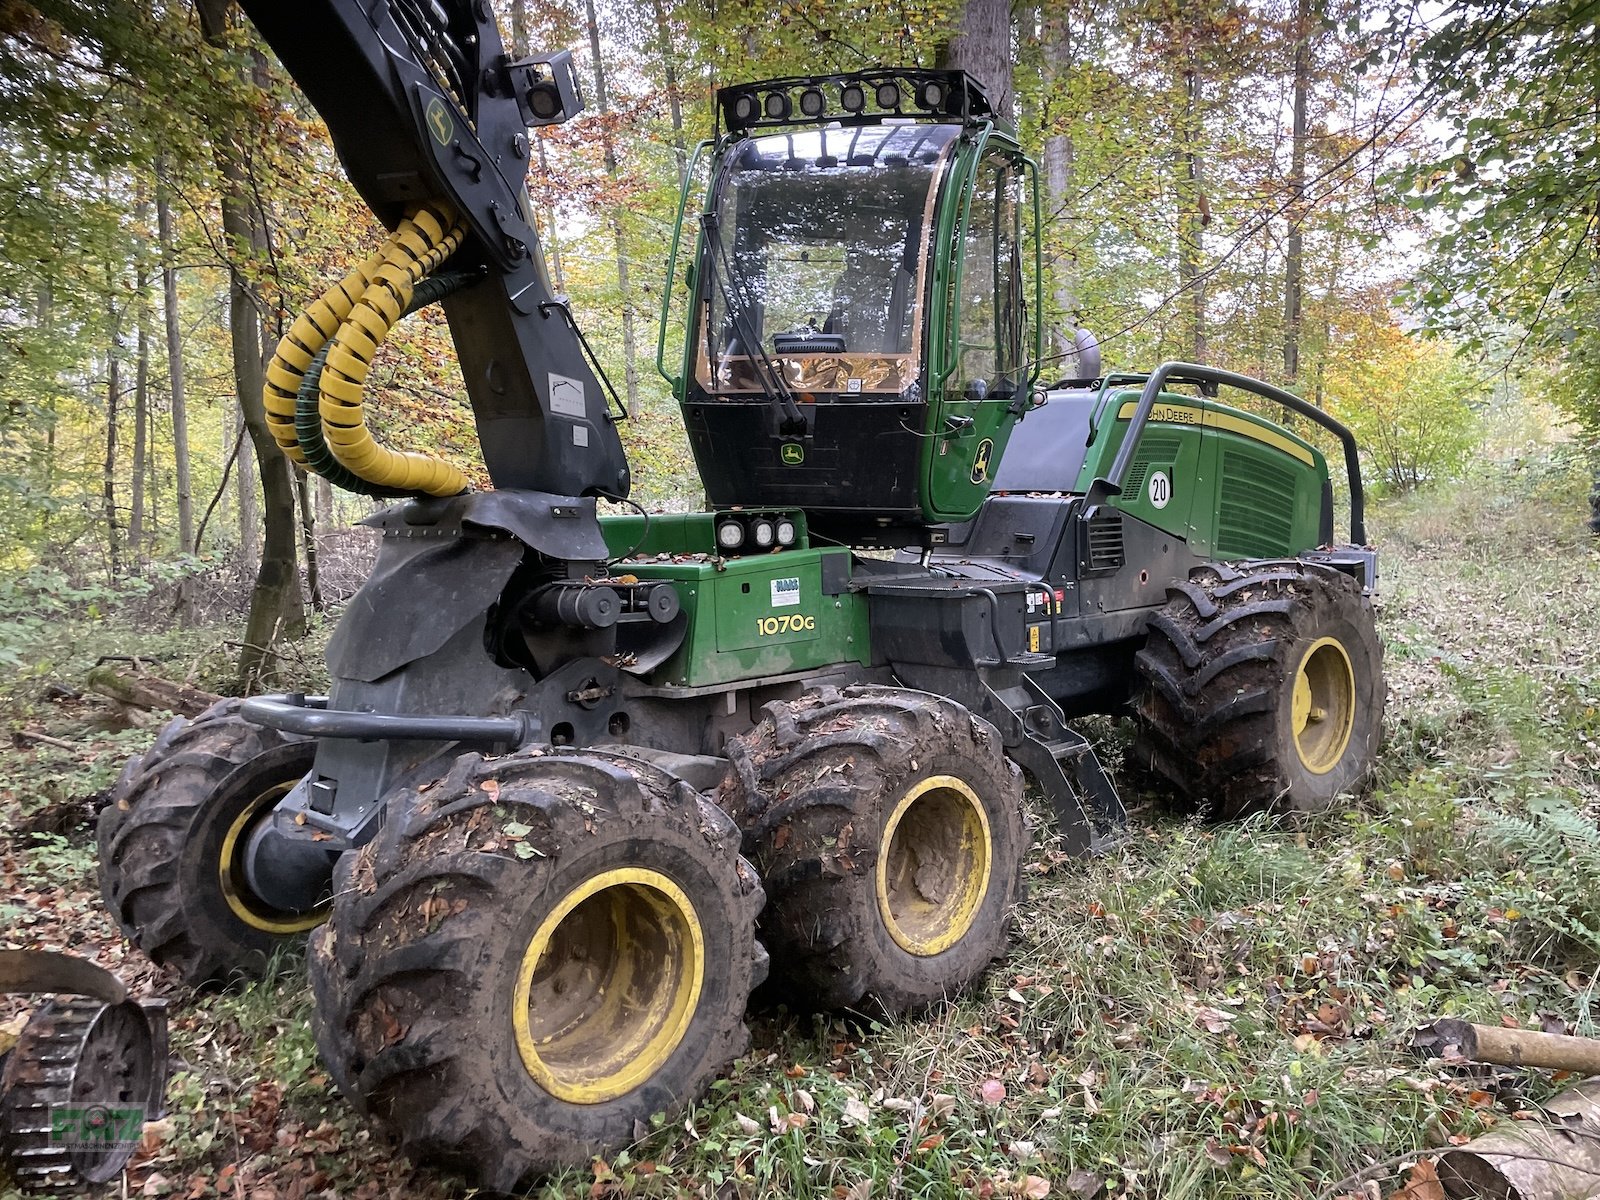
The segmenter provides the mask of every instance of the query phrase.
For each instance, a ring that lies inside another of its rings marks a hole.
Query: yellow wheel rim
[[[595,875],[571,890],[541,922],[524,953],[513,996],[513,1024],[518,1050],[528,1072],[551,1095],[574,1104],[599,1104],[626,1094],[655,1075],[681,1043],[696,1010],[704,980],[704,939],[696,911],[682,888],[660,872],[643,868],[619,868]]]
[[[221,890],[230,909],[241,921],[253,928],[275,935],[290,935],[309,931],[327,920],[331,900],[307,913],[291,913],[266,906],[250,892],[242,861],[242,852],[247,832],[258,817],[291,790],[298,779],[270,787],[252,800],[233,821],[224,837],[218,861]]]
[[[1295,675],[1292,709],[1293,730],[1297,753],[1306,769],[1315,774],[1326,774],[1338,764],[1347,749],[1353,730],[1356,706],[1355,677],[1348,654],[1342,644],[1334,638],[1324,637],[1313,643],[1303,656]]]
[[[956,776],[938,775],[920,780],[898,801],[885,824],[876,867],[876,890],[880,913],[893,940],[909,953],[926,958],[953,948],[970,930],[987,894],[992,866],[990,827],[982,803],[971,787]]]

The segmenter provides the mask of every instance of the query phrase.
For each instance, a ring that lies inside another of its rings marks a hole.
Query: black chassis
[[[1096,480],[1086,496],[991,495],[973,520],[941,529],[939,553],[891,561],[860,557],[846,586],[869,595],[874,661],[706,688],[656,688],[625,670],[581,621],[542,630],[521,602],[527,592],[604,576],[606,549],[594,521],[594,500],[508,490],[401,505],[368,520],[385,534],[378,563],[342,620],[327,657],[336,682],[330,697],[264,696],[247,701],[243,714],[261,724],[320,740],[314,768],[252,836],[246,868],[260,896],[287,909],[307,909],[322,898],[335,856],[368,840],[388,814],[385,799],[409,778],[438,769],[440,758],[472,750],[499,754],[526,745],[614,746],[651,759],[703,789],[722,778],[722,746],[761,719],[763,706],[823,685],[896,684],[949,696],[996,725],[1008,752],[1033,778],[1053,808],[1065,850],[1090,851],[1125,820],[1122,804],[1087,740],[1067,723],[1070,717],[1121,711],[1136,686],[1132,659],[1168,589],[1205,563],[1183,540],[1110,507],[1150,407],[1168,381],[1238,386],[1303,412],[1341,437],[1351,478],[1351,543],[1301,555],[1351,573],[1369,590],[1376,584],[1376,555],[1366,547],[1355,442],[1344,427],[1287,392],[1212,368],[1169,363],[1150,375],[1110,479]],[[508,660],[505,647],[520,635],[566,652],[533,664]],[[1323,530],[1332,539],[1331,496]],[[673,646],[670,622],[657,631]]]
[[[405,817],[386,810],[386,799],[406,782],[440,772],[443,759],[470,751],[499,754],[527,745],[609,746],[652,759],[700,788],[712,789],[723,776],[723,745],[761,720],[764,706],[823,685],[893,684],[946,694],[995,724],[1010,754],[1034,777],[1055,809],[1062,838],[1070,850],[1085,851],[1122,819],[1121,805],[1086,740],[1073,730],[1033,674],[1055,666],[1053,656],[1027,650],[1029,614],[1046,590],[1037,578],[957,578],[916,565],[863,558],[846,586],[870,595],[875,661],[704,688],[656,687],[619,666],[617,656],[587,652],[596,631],[575,624],[553,630],[527,614],[518,591],[549,589],[551,574],[603,575],[604,548],[591,542],[593,501],[501,490],[396,506],[368,520],[384,532],[377,565],[347,610],[327,652],[334,684],[329,696],[271,695],[246,700],[242,715],[260,724],[319,741],[314,768],[252,833],[245,862],[251,885],[262,899],[286,910],[305,911],[323,899],[335,857],[373,837],[381,821]],[[519,636],[570,645],[566,658],[533,667],[508,658],[505,648]]]

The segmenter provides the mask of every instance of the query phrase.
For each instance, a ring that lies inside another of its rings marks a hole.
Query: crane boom
[[[382,223],[394,231],[425,206],[454,216],[463,234],[448,266],[478,276],[442,301],[474,414],[485,466],[495,487],[569,496],[628,494],[631,476],[607,389],[603,389],[567,302],[553,293],[527,203],[528,125],[564,121],[581,107],[567,54],[516,61],[505,51],[489,5],[471,0],[328,0],[291,4],[270,0],[242,0],[243,9],[326,122],[345,174]]]

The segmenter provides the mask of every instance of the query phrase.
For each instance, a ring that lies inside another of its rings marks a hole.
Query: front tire
[[[745,830],[745,851],[757,865],[771,898],[760,928],[781,974],[804,998],[826,1009],[868,1005],[893,1016],[966,989],[1004,951],[1026,843],[1023,781],[994,728],[952,700],[905,688],[853,687],[819,690],[792,702],[770,703],[759,726],[728,744],[730,767],[721,798]]]
[[[1315,812],[1327,809],[1340,794],[1358,789],[1374,770],[1386,693],[1373,607],[1353,577],[1319,564],[1290,560],[1235,566],[1217,564],[1195,569],[1189,581],[1170,590],[1168,604],[1151,619],[1146,645],[1135,658],[1144,686],[1137,702],[1138,736],[1133,753],[1140,765],[1153,769],[1193,803],[1226,820],[1266,810]]]
[[[739,855],[739,832],[727,815],[686,783],[647,763],[600,751],[553,751],[535,748],[496,758],[463,754],[444,779],[394,793],[379,836],[337,866],[334,918],[313,940],[310,964],[318,1045],[335,1079],[357,1107],[390,1125],[415,1156],[456,1166],[496,1191],[510,1191],[533,1176],[577,1165],[633,1140],[637,1123],[692,1102],[750,1041],[743,1017],[749,993],[766,974],[766,956],[753,931],[764,896],[754,870]]]
[[[260,976],[280,949],[302,943],[305,933],[326,918],[325,905],[304,913],[281,911],[252,895],[243,867],[251,828],[311,769],[316,744],[250,723],[239,714],[240,700],[221,701],[191,721],[174,720],[162,732],[152,749],[126,766],[98,820],[97,835],[102,896],[126,935],[153,960],[195,986]]]

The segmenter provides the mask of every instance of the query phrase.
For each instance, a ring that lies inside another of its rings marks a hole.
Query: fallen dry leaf
[[[1425,1159],[1414,1164],[1408,1174],[1406,1183],[1401,1189],[1391,1195],[1390,1200],[1449,1200],[1439,1176],[1434,1161]]]

